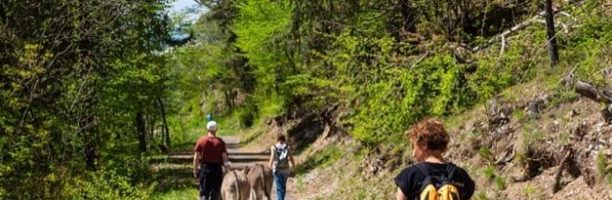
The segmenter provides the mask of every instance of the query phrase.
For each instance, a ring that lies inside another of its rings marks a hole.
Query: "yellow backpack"
[[[419,164],[416,165],[418,169],[426,175],[425,180],[421,183],[422,187],[419,200],[460,200],[460,195],[459,191],[457,187],[459,184],[452,181],[452,178],[456,167],[452,164],[449,163],[447,169],[448,175],[444,174],[442,175],[438,174],[434,175],[430,173],[428,169],[424,166]]]

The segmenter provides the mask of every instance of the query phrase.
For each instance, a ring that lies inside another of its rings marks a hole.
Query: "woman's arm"
[[[272,168],[273,168],[274,154],[275,152],[273,147],[271,147],[271,151],[269,161],[269,167]]]
[[[401,189],[398,188],[396,195],[396,200],[407,200],[407,198],[404,193],[403,193]]]

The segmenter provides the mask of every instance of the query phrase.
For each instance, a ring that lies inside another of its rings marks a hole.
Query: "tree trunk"
[[[146,130],[144,115],[142,111],[138,111],[136,115],[136,125],[139,143],[139,148],[140,152],[147,152]]]
[[[552,0],[545,0],[545,9],[546,13],[545,17],[546,19],[547,33],[547,37],[549,49],[549,53],[551,61],[551,65],[552,67],[556,66],[557,62],[558,62],[559,58],[556,39],[555,35],[554,18],[554,13],[552,7]]]
[[[396,38],[398,41],[406,39],[406,36],[410,33],[416,33],[416,18],[415,11],[411,4],[411,2],[407,1],[401,1],[399,6],[400,8],[400,14],[402,19],[402,23],[398,34],[397,35],[398,38]]]
[[[169,134],[169,130],[166,117],[165,108],[165,107],[161,98],[157,98],[157,100],[159,104],[162,117],[162,123],[163,145],[166,145],[164,146],[169,147],[171,144],[171,142]]]
[[[84,143],[83,148],[85,159],[86,169],[92,171],[96,171],[97,169],[96,163],[97,157],[97,153],[95,143],[96,134],[94,128],[92,128],[94,121],[94,117],[90,115],[87,119],[83,119],[79,124],[80,128],[80,134],[82,138]]]
[[[158,137],[156,137],[156,132],[155,134],[156,125],[155,127],[156,121],[156,115],[150,114],[146,115],[145,115],[147,131],[147,135],[146,140],[147,140],[147,144],[151,144],[160,143],[158,140]]]

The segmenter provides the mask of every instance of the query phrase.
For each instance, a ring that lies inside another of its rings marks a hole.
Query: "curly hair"
[[[432,150],[438,150],[442,152],[446,150],[450,139],[449,135],[446,131],[442,123],[437,120],[429,118],[422,120],[415,124],[409,129],[406,132],[406,137],[420,147],[425,149]]]

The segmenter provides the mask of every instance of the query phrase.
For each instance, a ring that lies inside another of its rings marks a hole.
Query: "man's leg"
[[[223,180],[223,176],[224,176],[222,167],[220,166],[214,168],[216,169],[212,171],[215,173],[210,175],[214,177],[211,184],[213,185],[212,198],[210,199],[215,200],[220,200],[221,198],[220,196],[221,192],[221,188]]]
[[[213,165],[207,165],[206,170],[207,174],[207,178],[205,182],[204,192],[205,194],[205,200],[216,200],[220,199],[220,187],[221,185],[219,181],[220,179],[219,177],[222,172],[223,171],[218,170],[219,166]]]
[[[207,184],[206,185],[207,179],[207,171],[206,166],[202,165],[200,168],[199,175],[199,194],[200,200],[207,200],[206,190]]]

